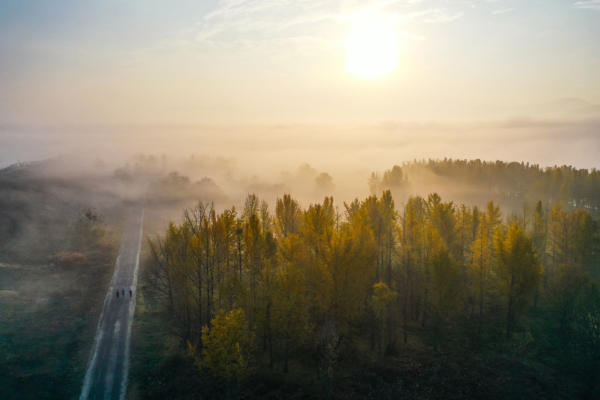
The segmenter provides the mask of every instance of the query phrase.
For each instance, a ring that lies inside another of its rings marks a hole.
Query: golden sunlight
[[[363,21],[355,24],[354,28],[349,35],[346,41],[346,69],[349,74],[364,79],[376,79],[387,75],[397,69],[400,50],[400,46],[398,34],[392,26],[384,23],[378,23],[374,21]]]

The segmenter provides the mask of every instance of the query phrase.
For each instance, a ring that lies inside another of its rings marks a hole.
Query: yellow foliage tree
[[[410,197],[401,216],[398,228],[399,247],[398,251],[399,257],[399,263],[402,267],[399,276],[399,287],[403,294],[402,304],[403,324],[403,341],[407,344],[408,334],[409,294],[414,292],[413,289],[414,278],[417,268],[421,265],[425,240],[423,233],[423,226],[425,219],[422,211],[423,207],[423,200],[419,197]]]
[[[304,250],[300,238],[295,234],[290,234],[280,242],[280,268],[277,274],[277,284],[275,292],[274,311],[274,317],[277,333],[283,339],[285,351],[283,372],[288,373],[288,365],[290,346],[297,345],[308,335],[309,319],[307,304],[305,274],[303,269],[304,263]]]
[[[199,368],[208,368],[217,380],[225,384],[229,396],[247,375],[249,371],[248,363],[253,341],[253,335],[246,324],[244,311],[240,309],[235,309],[229,312],[221,310],[213,320],[210,329],[206,326],[202,329],[202,359],[195,358]],[[196,348],[188,342],[190,353],[196,355]]]
[[[370,285],[369,281],[375,272],[376,248],[372,232],[368,224],[368,218],[364,210],[355,214],[351,222],[345,223],[338,227],[334,225],[333,217],[330,212],[332,200],[326,198],[323,205],[310,206],[304,217],[304,223],[301,229],[302,237],[307,249],[307,264],[308,269],[307,286],[313,297],[314,304],[320,312],[320,318],[335,320],[341,329],[347,329],[347,324],[359,316],[365,302],[366,293]]]
[[[433,295],[431,288],[432,284],[432,270],[431,265],[433,264],[435,256],[442,248],[445,248],[444,244],[439,232],[431,221],[425,221],[423,228],[424,232],[423,245],[423,251],[421,260],[425,279],[424,286],[424,294],[423,313],[422,326],[424,327],[428,318],[429,308],[431,308],[430,303],[433,301],[429,298]]]
[[[531,239],[527,237],[516,221],[508,227],[506,238],[501,229],[496,229],[494,240],[497,261],[494,271],[498,281],[498,288],[500,292],[507,300],[507,317],[506,334],[509,339],[518,310],[523,306],[523,300],[536,291],[541,279],[543,271]]]
[[[461,292],[460,265],[451,258],[447,249],[441,248],[437,253],[433,255],[432,264],[432,280],[431,309],[433,316],[434,340],[434,351],[437,351],[439,336],[445,323],[460,309],[462,297]]]
[[[281,237],[286,237],[290,234],[298,234],[300,225],[302,218],[302,210],[299,203],[288,194],[284,194],[282,199],[277,198],[276,205],[276,213],[275,224],[278,232]]]
[[[488,245],[488,228],[487,219],[484,213],[479,223],[477,236],[471,247],[472,259],[469,272],[474,284],[475,292],[478,298],[479,306],[479,332],[481,335],[483,323],[483,319],[484,297],[489,279],[489,270],[491,262],[491,258],[492,252]]]

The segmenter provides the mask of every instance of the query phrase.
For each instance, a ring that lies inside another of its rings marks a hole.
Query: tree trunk
[[[405,299],[403,309],[403,320],[404,318],[403,335],[404,335],[403,340],[405,344],[407,343],[407,339],[408,319],[408,293],[409,292],[405,291]]]
[[[269,367],[272,369],[274,365],[273,360],[273,354],[272,337],[271,333],[270,316],[270,305],[271,304],[267,305],[267,332],[268,336],[269,354]]]
[[[201,274],[201,270],[202,269],[198,268],[198,307],[199,325],[200,331],[202,328],[202,285]],[[201,343],[201,333],[199,342]]]
[[[479,333],[481,336],[482,331],[483,317],[483,279],[481,279],[480,282],[480,297],[479,323]]]
[[[427,302],[429,285],[430,277],[429,270],[429,266],[427,262],[426,265],[426,282],[425,291],[424,304],[422,322],[422,327],[425,327],[426,323],[427,313]]]
[[[285,351],[284,363],[283,372],[287,374],[288,373],[288,369],[289,351],[289,341],[290,343],[289,336],[286,340]]]
[[[509,339],[511,338],[512,323],[513,305],[513,299],[510,295],[509,299],[506,330],[506,338]]]
[[[426,323],[427,315],[427,288],[425,291],[424,306],[422,318],[422,327],[425,327]]]
[[[206,244],[206,255],[205,260],[206,276],[205,274],[207,285],[206,291],[207,293],[207,303],[206,312],[207,326],[210,327],[211,325],[210,310],[211,304],[210,289],[211,281],[210,276],[211,278],[209,263],[209,243],[208,232],[206,236],[207,237]]]
[[[376,320],[373,324],[373,322],[369,325],[371,326],[370,333],[370,350],[374,350],[375,349],[376,341],[376,337],[377,325]]]
[[[239,266],[238,264],[239,270],[239,274],[240,284],[242,281],[242,262],[241,243],[241,236],[240,238],[241,233],[241,229],[239,229],[238,232],[238,252]]]
[[[434,351],[437,355],[438,349],[439,331],[439,327],[437,322],[435,323],[434,334]]]
[[[381,318],[380,327],[380,336],[379,347],[378,362],[378,366],[381,366],[382,359],[383,355],[384,339],[384,325],[383,320],[384,316],[382,314]]]
[[[472,320],[474,315],[474,306],[475,308],[474,300],[473,296],[471,296],[470,301],[471,309],[470,316],[470,320]]]

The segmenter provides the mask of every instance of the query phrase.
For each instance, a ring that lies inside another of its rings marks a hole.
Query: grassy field
[[[88,286],[83,294],[79,285],[81,271],[68,271],[52,265],[30,265],[0,264],[0,281],[2,285],[0,292],[0,384],[0,399],[72,399],[78,397],[103,301],[114,267],[117,249],[112,249],[107,253],[91,255],[85,273],[89,277]],[[81,310],[82,296],[86,296],[89,309],[84,319]]]

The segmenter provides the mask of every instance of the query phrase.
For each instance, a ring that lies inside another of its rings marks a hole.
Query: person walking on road
[[[130,300],[132,297],[132,291],[130,288],[129,292],[130,296]]]
[[[122,292],[123,298],[125,295],[125,291],[123,287]]]
[[[116,293],[117,301],[119,298],[119,292],[117,289]]]

